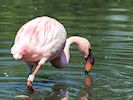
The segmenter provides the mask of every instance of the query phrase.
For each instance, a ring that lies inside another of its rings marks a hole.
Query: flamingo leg
[[[32,70],[34,66],[33,64],[27,64],[28,66],[28,73],[29,75],[32,74]]]
[[[29,75],[28,79],[27,80],[27,85],[28,89],[34,92],[34,91],[38,91],[32,87],[32,85],[34,78],[36,75],[41,66],[45,63],[47,59],[46,58],[42,58],[38,63],[38,64],[33,73]]]
[[[27,85],[28,89],[32,91],[36,91],[32,86],[32,85],[34,78],[36,75],[38,71],[42,65],[40,64],[38,64],[36,68],[32,74],[30,74],[27,80]]]

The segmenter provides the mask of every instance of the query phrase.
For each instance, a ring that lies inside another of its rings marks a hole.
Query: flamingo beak
[[[91,49],[89,49],[89,53],[87,57],[85,58],[86,62],[85,67],[85,74],[89,74],[87,73],[91,70],[95,60],[93,55],[91,51]]]
[[[92,65],[88,60],[85,65],[85,72],[86,74],[92,69]]]

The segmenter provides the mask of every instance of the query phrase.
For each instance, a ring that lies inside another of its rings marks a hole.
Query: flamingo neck
[[[66,57],[66,61],[68,64],[70,57],[70,51],[69,50],[70,46],[73,42],[71,37],[67,39],[66,42],[64,49],[65,59]]]
[[[70,57],[70,53],[69,48],[71,44],[76,44],[76,45],[81,53],[82,53],[85,58],[88,54],[89,53],[88,50],[91,46],[88,40],[82,37],[74,36],[73,36],[71,37],[66,40],[66,44],[64,50],[65,55],[67,63],[69,62]]]
[[[74,36],[71,37],[66,40],[66,42],[65,46],[63,50],[63,51],[59,57],[51,61],[52,65],[58,68],[61,68],[67,65],[69,61],[70,57],[70,53],[69,48],[71,44],[76,44],[76,45],[81,53],[82,53],[85,59],[86,55],[87,57],[89,53],[88,50],[90,48],[90,44],[88,40],[82,37]]]

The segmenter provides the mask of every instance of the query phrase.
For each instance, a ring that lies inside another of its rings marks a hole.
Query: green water
[[[63,100],[67,100],[64,98],[68,98],[68,100],[133,100],[133,23],[133,0],[1,0],[0,3],[0,100]],[[93,51],[95,56],[95,64],[88,77],[84,75],[84,60],[81,54],[73,44],[70,49],[71,51],[71,59],[69,64],[67,68],[61,69],[56,69],[52,67],[49,63],[45,64],[39,71],[35,79],[33,86],[39,89],[39,92],[33,93],[27,90],[26,86],[27,72],[27,68],[26,64],[20,61],[15,61],[10,54],[10,48],[12,45],[17,31],[23,24],[32,19],[38,16],[45,16],[43,15],[52,17],[56,19],[62,23],[65,27],[68,33],[68,37],[74,35],[81,36],[87,38],[91,42]],[[30,97],[28,98],[14,98],[19,95],[25,95]]]

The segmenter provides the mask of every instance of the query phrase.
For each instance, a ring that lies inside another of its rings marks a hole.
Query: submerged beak
[[[86,62],[85,67],[85,74],[89,74],[87,73],[91,70],[95,60],[93,55],[91,51],[91,49],[89,49],[89,53],[87,57],[85,58]]]
[[[90,61],[86,61],[85,67],[85,71],[89,72],[92,68],[92,63],[91,65]]]

